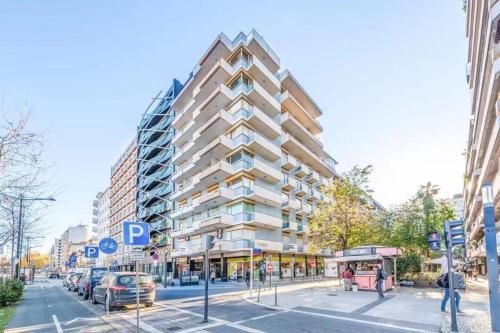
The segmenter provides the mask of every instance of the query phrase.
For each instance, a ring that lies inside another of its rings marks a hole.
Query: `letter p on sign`
[[[123,222],[123,241],[125,245],[140,246],[149,245],[150,240],[149,237],[149,224],[140,222]]]

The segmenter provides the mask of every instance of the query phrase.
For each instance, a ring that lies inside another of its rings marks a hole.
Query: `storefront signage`
[[[376,248],[374,247],[365,247],[367,248],[363,248],[347,249],[343,250],[343,256],[354,256],[369,255],[376,254]]]

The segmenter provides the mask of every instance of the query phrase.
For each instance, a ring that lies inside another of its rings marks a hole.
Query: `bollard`
[[[258,292],[257,302],[260,302],[260,297],[261,283],[259,283]]]
[[[277,306],[277,284],[275,284],[275,304],[273,305]]]

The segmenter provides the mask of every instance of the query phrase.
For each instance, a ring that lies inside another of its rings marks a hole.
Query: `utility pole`
[[[23,202],[23,194],[20,194],[19,199],[19,211],[17,227],[17,250],[16,257],[17,261],[15,271],[15,279],[19,279],[20,269],[21,260],[22,242],[22,224]]]
[[[165,247],[164,264],[164,276],[163,287],[166,288],[167,286],[167,256],[168,254],[167,247]],[[168,246],[167,244],[166,246]]]
[[[496,332],[500,332],[500,306],[499,275],[499,271],[497,247],[495,219],[495,212],[493,190],[491,183],[485,183],[482,188],[482,194],[483,208],[485,239],[487,272],[489,287],[489,295],[490,311],[492,331]]]

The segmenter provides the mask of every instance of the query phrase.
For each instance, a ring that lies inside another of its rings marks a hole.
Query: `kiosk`
[[[337,263],[338,267],[337,271],[339,278],[345,270],[351,268],[354,273],[352,282],[357,284],[359,290],[365,290],[376,291],[375,283],[377,267],[382,267],[388,276],[383,285],[385,291],[393,288],[396,274],[397,257],[402,255],[402,250],[394,247],[370,246],[362,246],[356,248],[337,251],[334,258],[328,260]]]

